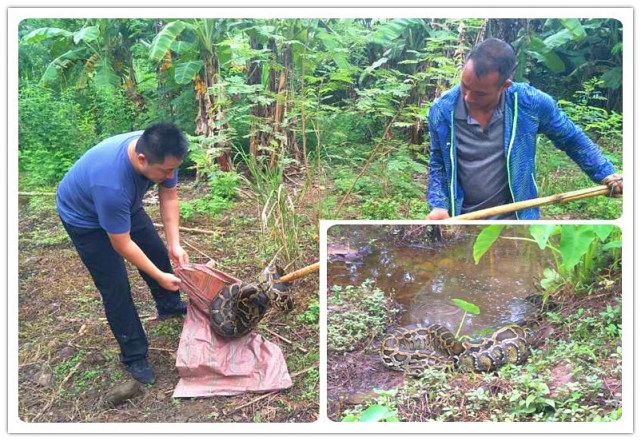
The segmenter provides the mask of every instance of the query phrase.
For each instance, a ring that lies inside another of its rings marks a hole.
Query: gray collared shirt
[[[484,131],[480,124],[469,113],[462,94],[458,98],[455,113],[455,126],[458,162],[457,166],[458,180],[464,192],[465,197],[463,202],[462,213],[466,213],[513,202],[508,182],[506,159],[504,152],[504,116],[505,100],[503,94]],[[503,215],[493,216],[486,219],[516,219],[514,212]]]

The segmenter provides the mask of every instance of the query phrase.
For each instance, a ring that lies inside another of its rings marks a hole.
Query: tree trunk
[[[224,134],[229,126],[225,124],[216,123],[225,119],[224,108],[217,104],[217,100],[224,103],[224,97],[216,97],[215,94],[209,92],[209,88],[213,87],[217,83],[218,67],[218,61],[215,54],[209,53],[204,53],[202,57],[204,65],[195,81],[195,85],[196,97],[198,105],[198,114],[196,118],[196,134],[205,136],[211,138],[218,134]],[[232,167],[232,163],[229,148],[229,141],[223,140],[213,144],[214,147],[224,149],[217,159],[222,171],[230,171]]]

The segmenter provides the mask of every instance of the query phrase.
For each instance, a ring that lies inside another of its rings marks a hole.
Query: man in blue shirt
[[[172,272],[170,260],[181,265],[189,263],[188,256],[179,243],[179,201],[176,187],[178,168],[187,154],[187,142],[181,130],[171,123],[160,122],[150,125],[146,130],[119,135],[109,138],[87,151],[71,168],[60,183],[57,192],[57,208],[63,224],[84,264],[88,269],[101,296],[108,322],[121,350],[120,358],[135,379],[144,383],[155,382],[153,370],[147,360],[148,342],[133,301],[124,258],[135,265],[150,289],[161,319],[186,313],[186,304],[180,300],[179,287],[180,280]],[[142,199],[147,190],[158,183],[160,211],[167,242],[166,248],[152,222],[142,207]]]
[[[428,117],[431,147],[428,200],[431,211],[427,218],[435,221],[495,206],[537,198],[535,167],[536,140],[538,132],[545,134],[556,147],[566,152],[594,182],[610,185],[615,196],[622,195],[622,180],[612,164],[582,130],[573,124],[550,96],[524,83],[513,83],[510,79],[516,69],[516,54],[510,45],[496,38],[490,38],[476,45],[468,56],[462,72],[460,84],[449,90],[433,104]],[[538,208],[530,208],[494,218],[505,219],[539,219]]]

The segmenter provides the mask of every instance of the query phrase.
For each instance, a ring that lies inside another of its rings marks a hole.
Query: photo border
[[[435,224],[439,222],[415,221],[349,221],[321,220],[320,258],[322,263],[320,273],[320,419],[312,423],[213,423],[209,424],[179,423],[108,423],[92,424],[70,423],[23,423],[18,416],[18,148],[8,148],[7,201],[7,375],[7,428],[10,433],[270,433],[630,433],[633,428],[633,316],[633,248],[633,185],[626,187],[622,216],[614,221],[541,221],[537,223],[574,224],[613,224],[621,228],[624,238],[622,270],[623,285],[623,417],[617,422],[577,423],[463,423],[370,423],[350,424],[330,421],[327,417],[326,321],[327,315],[326,263],[327,227],[343,224]],[[374,18],[417,17],[459,18],[475,17],[510,18],[615,18],[623,23],[624,82],[623,115],[623,175],[633,177],[633,100],[633,8],[586,8],[576,7],[558,8],[390,8],[357,6],[346,8],[153,8],[9,8],[7,14],[7,48],[8,52],[7,89],[7,129],[8,146],[18,146],[18,67],[17,32],[19,20],[30,18],[82,17],[103,18],[184,18],[188,17],[229,18],[305,18],[312,17],[351,18],[370,17]],[[489,221],[448,221],[447,225],[497,223]],[[532,224],[525,221],[507,221],[503,224]]]

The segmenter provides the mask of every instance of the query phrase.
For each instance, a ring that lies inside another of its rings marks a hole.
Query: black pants
[[[146,358],[148,350],[148,342],[138,314],[132,299],[130,286],[123,257],[115,251],[104,229],[89,229],[72,226],[62,221],[63,225],[70,237],[82,261],[89,271],[97,288],[101,295],[108,323],[120,347],[121,353],[120,358],[123,363],[128,364],[136,360]],[[131,238],[154,264],[163,272],[172,272],[171,266],[167,250],[150,219],[143,209],[138,209],[131,217]],[[159,312],[163,312],[177,305],[180,297],[179,291],[169,291],[163,288],[147,274],[139,270],[139,272],[149,287]]]

